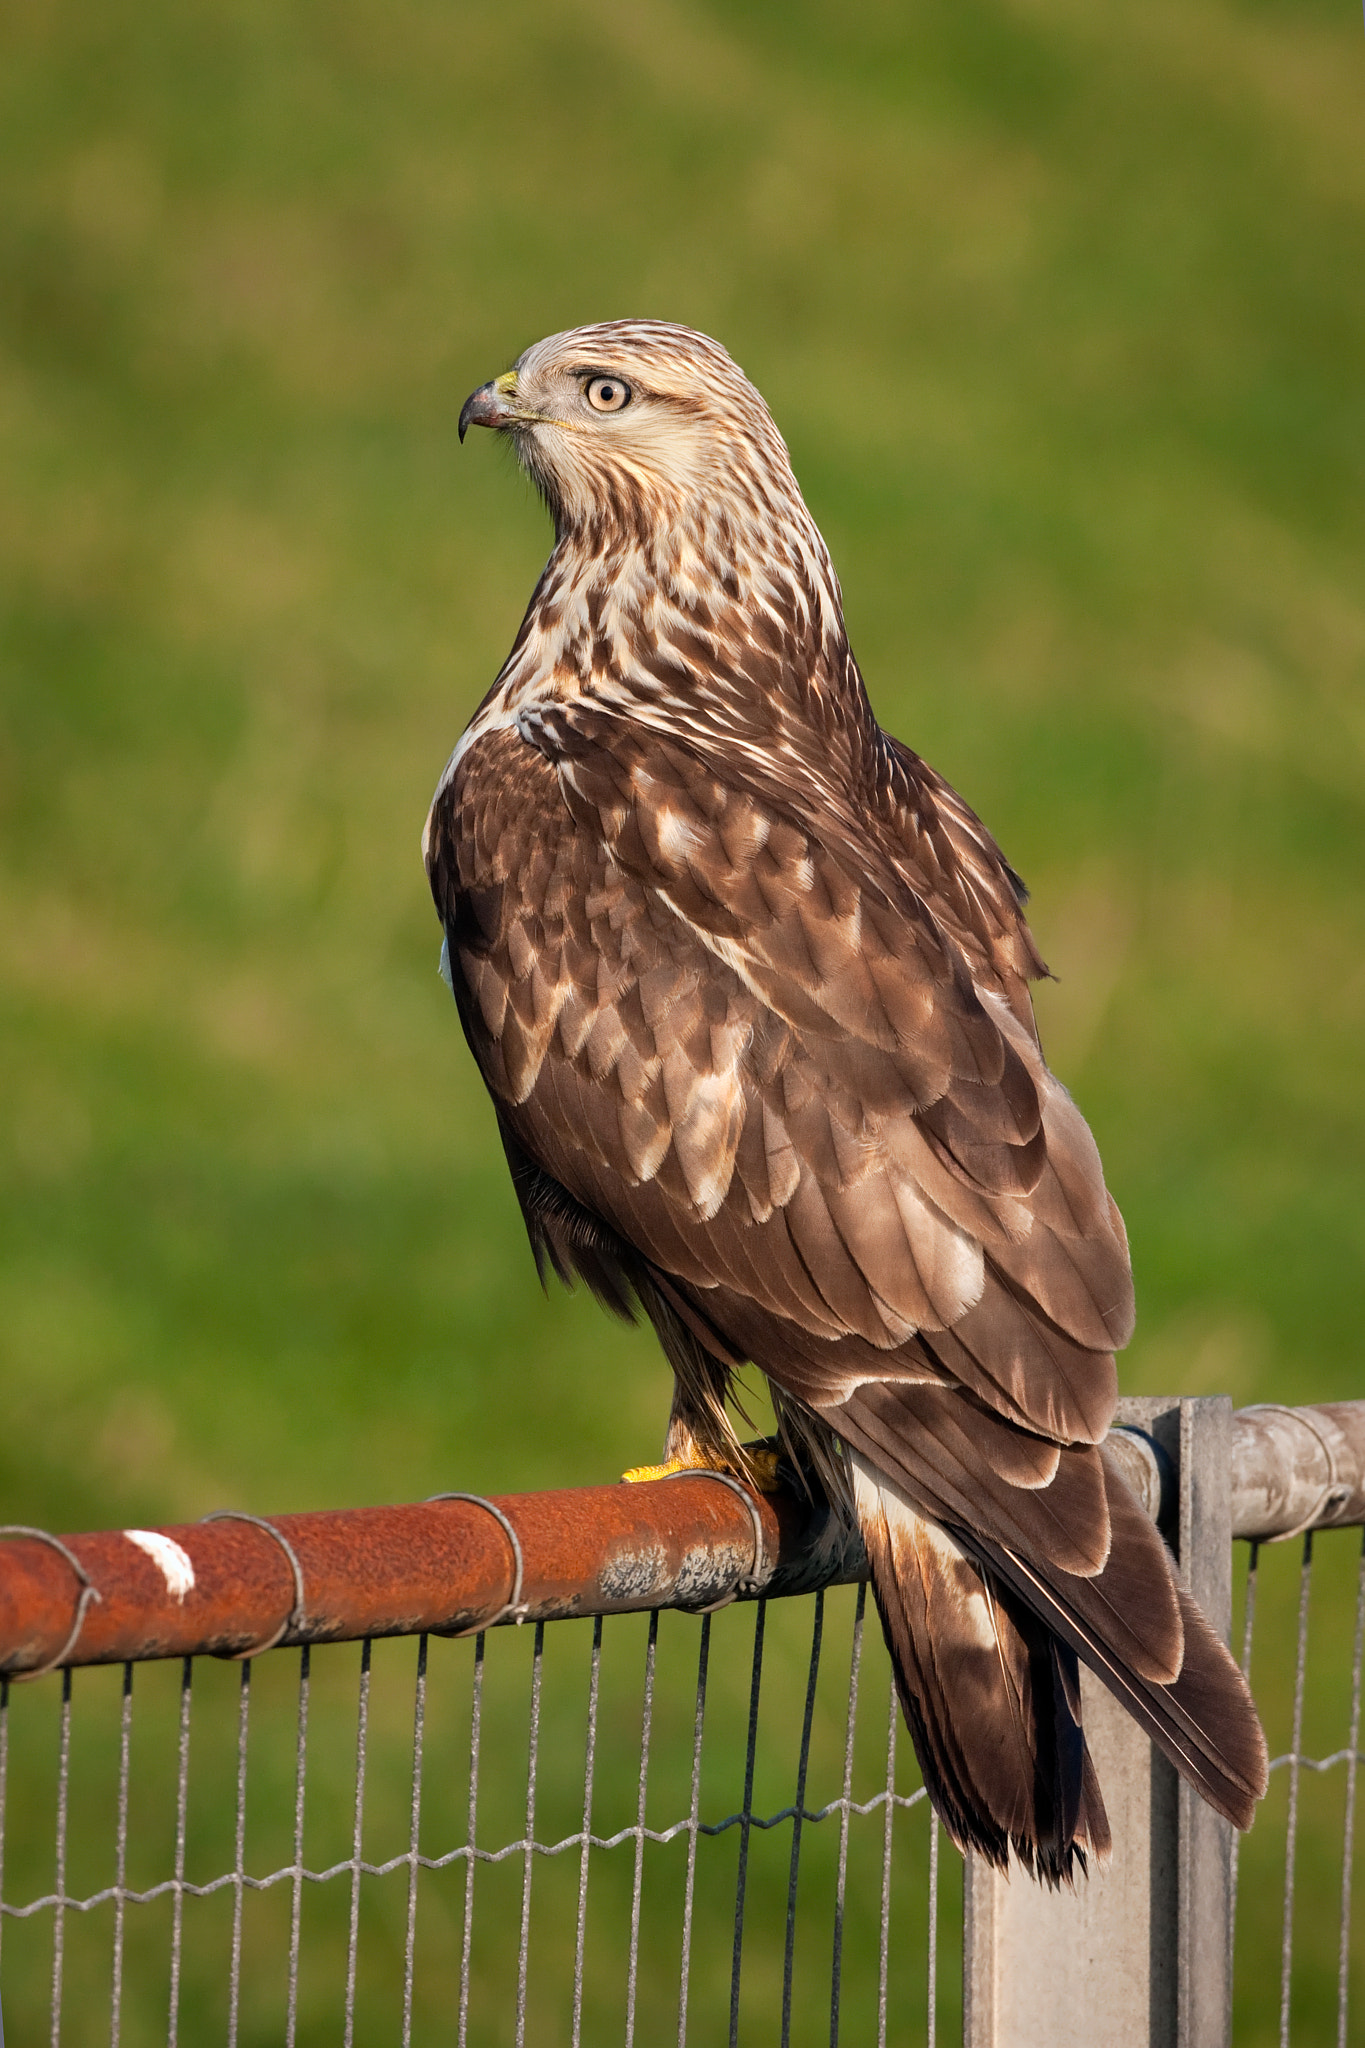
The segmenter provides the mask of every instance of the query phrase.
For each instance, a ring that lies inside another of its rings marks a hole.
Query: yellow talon
[[[764,1444],[743,1447],[742,1462],[737,1468],[735,1462],[719,1457],[699,1453],[687,1458],[676,1457],[659,1464],[631,1468],[621,1475],[625,1483],[639,1483],[660,1480],[691,1470],[726,1472],[753,1485],[761,1492],[771,1493],[779,1490],[778,1471],[779,1453]]]
[[[664,1463],[631,1468],[620,1475],[625,1483],[638,1483],[657,1480],[669,1477],[680,1471],[690,1469],[713,1469],[709,1467],[689,1467],[684,1460],[675,1458]]]

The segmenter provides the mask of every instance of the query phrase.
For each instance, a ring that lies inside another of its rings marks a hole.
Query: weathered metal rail
[[[1365,1525],[1365,1401],[1294,1408],[1277,1404],[1256,1405],[1231,1413],[1227,1447],[1227,1504],[1231,1539],[1258,1542],[1282,1541],[1314,1529]],[[1177,1411],[1171,1407],[1165,1418],[1149,1417],[1149,1426],[1121,1425],[1109,1437],[1126,1477],[1154,1519],[1171,1531],[1179,1519]]]
[[[756,1495],[723,1475],[691,1474],[644,1485],[616,1485],[494,1498],[454,1495],[414,1505],[260,1518],[228,1510],[195,1524],[53,1537],[37,1530],[9,1530],[0,1565],[0,1672],[21,1679],[56,1667],[198,1655],[245,1656],[273,1646],[423,1633],[462,1633],[513,1620],[537,1621],[667,1607],[702,1610],[729,1599],[794,1593],[863,1576],[862,1550],[825,1512],[787,1493]],[[1227,1453],[1231,1535],[1256,1541],[1280,1540],[1309,1529],[1365,1524],[1365,1402],[1302,1408],[1256,1406],[1231,1415]],[[1178,1410],[1114,1432],[1111,1440],[1147,1510],[1172,1532],[1180,1516]]]
[[[756,1495],[724,1475],[697,1473],[643,1485],[615,1485],[496,1498],[454,1495],[419,1504],[260,1518],[228,1511],[192,1524],[63,1536],[12,1527],[0,1556],[0,1672],[18,1679],[56,1667],[208,1654],[242,1657],[276,1646],[424,1633],[458,1635],[514,1620],[544,1621],[672,1606],[701,1611],[736,1597],[791,1593],[860,1577],[862,1554],[827,1513],[787,1493]]]

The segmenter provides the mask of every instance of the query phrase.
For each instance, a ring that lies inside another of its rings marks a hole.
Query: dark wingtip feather
[[[1198,1604],[1181,1588],[1180,1599],[1185,1631],[1185,1658],[1179,1678],[1168,1691],[1184,1717],[1199,1731],[1217,1730],[1213,1755],[1201,1754],[1198,1771],[1186,1771],[1205,1799],[1243,1832],[1250,1827],[1268,1784],[1268,1751],[1261,1723],[1245,1678]]]

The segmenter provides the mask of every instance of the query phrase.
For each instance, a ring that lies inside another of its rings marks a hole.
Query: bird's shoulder
[[[868,810],[876,819],[890,859],[935,914],[969,962],[976,980],[1003,995],[1030,1033],[1035,1029],[1028,983],[1049,973],[1038,951],[1024,912],[1029,892],[986,826],[952,785],[909,746],[879,728],[866,777]]]

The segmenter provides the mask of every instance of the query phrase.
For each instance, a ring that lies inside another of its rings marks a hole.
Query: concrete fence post
[[[1100,1684],[1082,1671],[1085,1726],[1105,1796],[1114,1842],[1112,1861],[1068,1893],[1050,1893],[1018,1872],[1007,1880],[972,1857],[967,1861],[964,1957],[964,2048],[1202,2048],[1228,2048],[1231,2017],[1232,1907],[1232,1830],[1192,1792]],[[1232,1407],[1227,1397],[1182,1400],[1138,1399],[1121,1402],[1118,1421],[1155,1442],[1156,1454],[1138,1444],[1155,1479],[1148,1500],[1160,1493],[1162,1528],[1177,1549],[1182,1577],[1226,1641],[1231,1625],[1231,1529]]]

